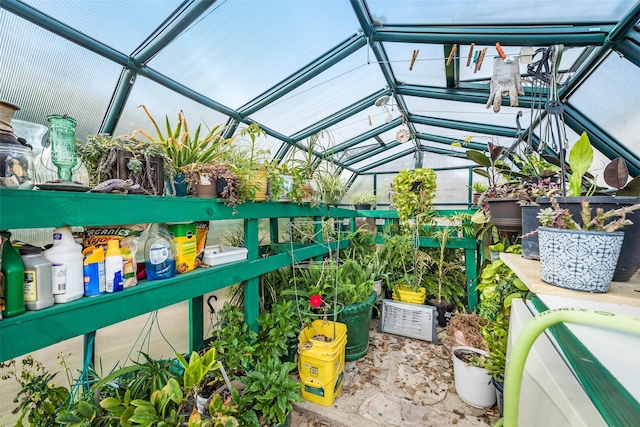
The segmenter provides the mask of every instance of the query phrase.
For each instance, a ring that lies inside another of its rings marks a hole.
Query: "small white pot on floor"
[[[496,402],[495,388],[491,382],[491,378],[486,369],[466,364],[458,357],[458,353],[465,351],[487,356],[487,352],[472,347],[462,346],[452,348],[452,355],[454,367],[454,372],[455,388],[458,395],[465,403],[477,408],[485,408],[492,407]]]

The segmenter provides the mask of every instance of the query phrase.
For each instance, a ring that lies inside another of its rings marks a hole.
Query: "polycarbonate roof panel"
[[[415,153],[412,153],[371,169],[366,172],[395,172],[399,171],[403,169],[415,169]],[[399,146],[404,149],[409,148],[406,144]],[[381,186],[377,187],[380,195]],[[384,195],[384,189],[382,189],[383,193]],[[386,200],[388,201],[388,196]]]
[[[47,125],[46,117],[51,114],[67,114],[77,120],[76,136],[83,141],[87,135],[97,134],[122,69],[115,64],[2,9],[0,10],[0,98],[22,107],[15,115],[16,119]]]
[[[51,0],[21,0],[26,3],[73,28],[78,30],[93,38],[126,54],[131,54],[151,34],[179,7],[183,0],[131,0],[105,1]]]
[[[480,24],[493,25],[555,23],[561,24],[589,22],[615,21],[621,18],[634,4],[636,0],[610,0],[606,2],[599,0],[585,0],[581,1],[567,0],[515,0],[507,3],[495,1],[491,2],[472,0],[425,1],[407,0],[366,0],[369,10],[374,19],[384,25],[407,24],[432,25],[443,24]]]
[[[460,158],[433,153],[424,151],[423,156],[422,164],[424,168],[428,168],[437,169],[437,168],[473,166],[477,166],[478,165],[469,160],[465,158]],[[428,146],[428,143],[423,143],[422,146]]]
[[[616,139],[634,153],[640,153],[640,83],[640,69],[629,61],[612,53],[589,77],[569,99],[568,103],[575,107],[597,125]]]
[[[395,77],[398,83],[446,87],[445,68],[444,49],[443,45],[418,44],[408,43],[382,43],[386,52]],[[418,50],[418,55],[412,69],[410,70],[411,62],[414,50]]]
[[[403,96],[410,114],[449,119],[468,122],[510,127],[516,128],[516,119],[518,111],[523,111],[523,116],[520,120],[523,127],[527,126],[530,120],[530,108],[501,106],[500,113],[494,113],[491,109],[487,109],[484,104],[453,101],[411,96]]]
[[[336,145],[349,140],[364,133],[372,130],[377,127],[385,124],[385,113],[382,107],[372,106],[351,116],[344,120],[330,127],[329,130],[334,136]],[[400,114],[396,107],[394,106],[388,109],[393,119],[397,118]],[[390,100],[389,105],[392,104]]]
[[[176,126],[178,113],[182,110],[190,130],[194,133],[198,125],[202,123],[202,129],[211,128],[219,124],[226,125],[228,117],[220,113],[168,89],[146,78],[138,76],[116,129],[113,135],[130,135],[135,129],[141,129],[154,136],[158,134],[140,105],[145,105],[165,136],[166,133],[165,117],[168,117],[172,128]]]
[[[227,106],[236,109],[258,96],[356,33],[359,25],[351,7],[347,1],[219,1],[214,4],[212,11],[186,31],[149,62],[149,66],[174,79]]]
[[[384,88],[386,83],[378,65],[374,63],[366,63],[371,54],[367,55],[368,47],[363,47],[324,72],[252,115],[251,118],[268,127],[286,135],[291,135],[298,131],[302,130]]]
[[[351,165],[352,168],[356,169],[360,169],[364,167],[368,166],[378,161],[383,160],[411,148],[415,148],[414,144],[410,142],[404,144],[400,144],[394,147],[388,149],[382,153],[375,155]]]

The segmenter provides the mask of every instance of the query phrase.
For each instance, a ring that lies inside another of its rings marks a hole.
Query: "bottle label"
[[[112,277],[106,276],[106,292],[109,293],[117,292],[123,290],[123,277],[122,270],[115,270],[111,276]]]
[[[37,299],[37,285],[36,270],[24,270],[24,298],[25,302],[35,302]]]
[[[164,245],[156,243],[151,245],[149,253],[149,260],[151,264],[155,265],[160,264],[165,262],[169,255],[168,250]]]
[[[64,294],[66,291],[66,264],[52,264],[52,290],[54,295]]]
[[[62,240],[62,233],[53,233],[53,240],[56,241]]]

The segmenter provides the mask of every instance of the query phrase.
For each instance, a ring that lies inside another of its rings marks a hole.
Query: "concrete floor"
[[[361,360],[345,363],[345,381],[343,389],[332,406],[327,407],[306,401],[295,405],[292,426],[297,427],[422,426],[448,426],[453,425],[465,427],[494,425],[498,418],[497,407],[486,409],[476,409],[463,402],[455,392],[450,340],[445,331],[439,329],[438,335],[441,345],[435,345],[430,342],[378,332],[375,318],[371,326],[369,351]]]

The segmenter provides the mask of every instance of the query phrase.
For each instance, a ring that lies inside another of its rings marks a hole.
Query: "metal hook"
[[[209,308],[209,312],[212,314],[215,314],[215,310],[212,305],[211,302],[212,297],[217,303],[218,299],[216,295],[210,295],[207,300],[207,304]]]

